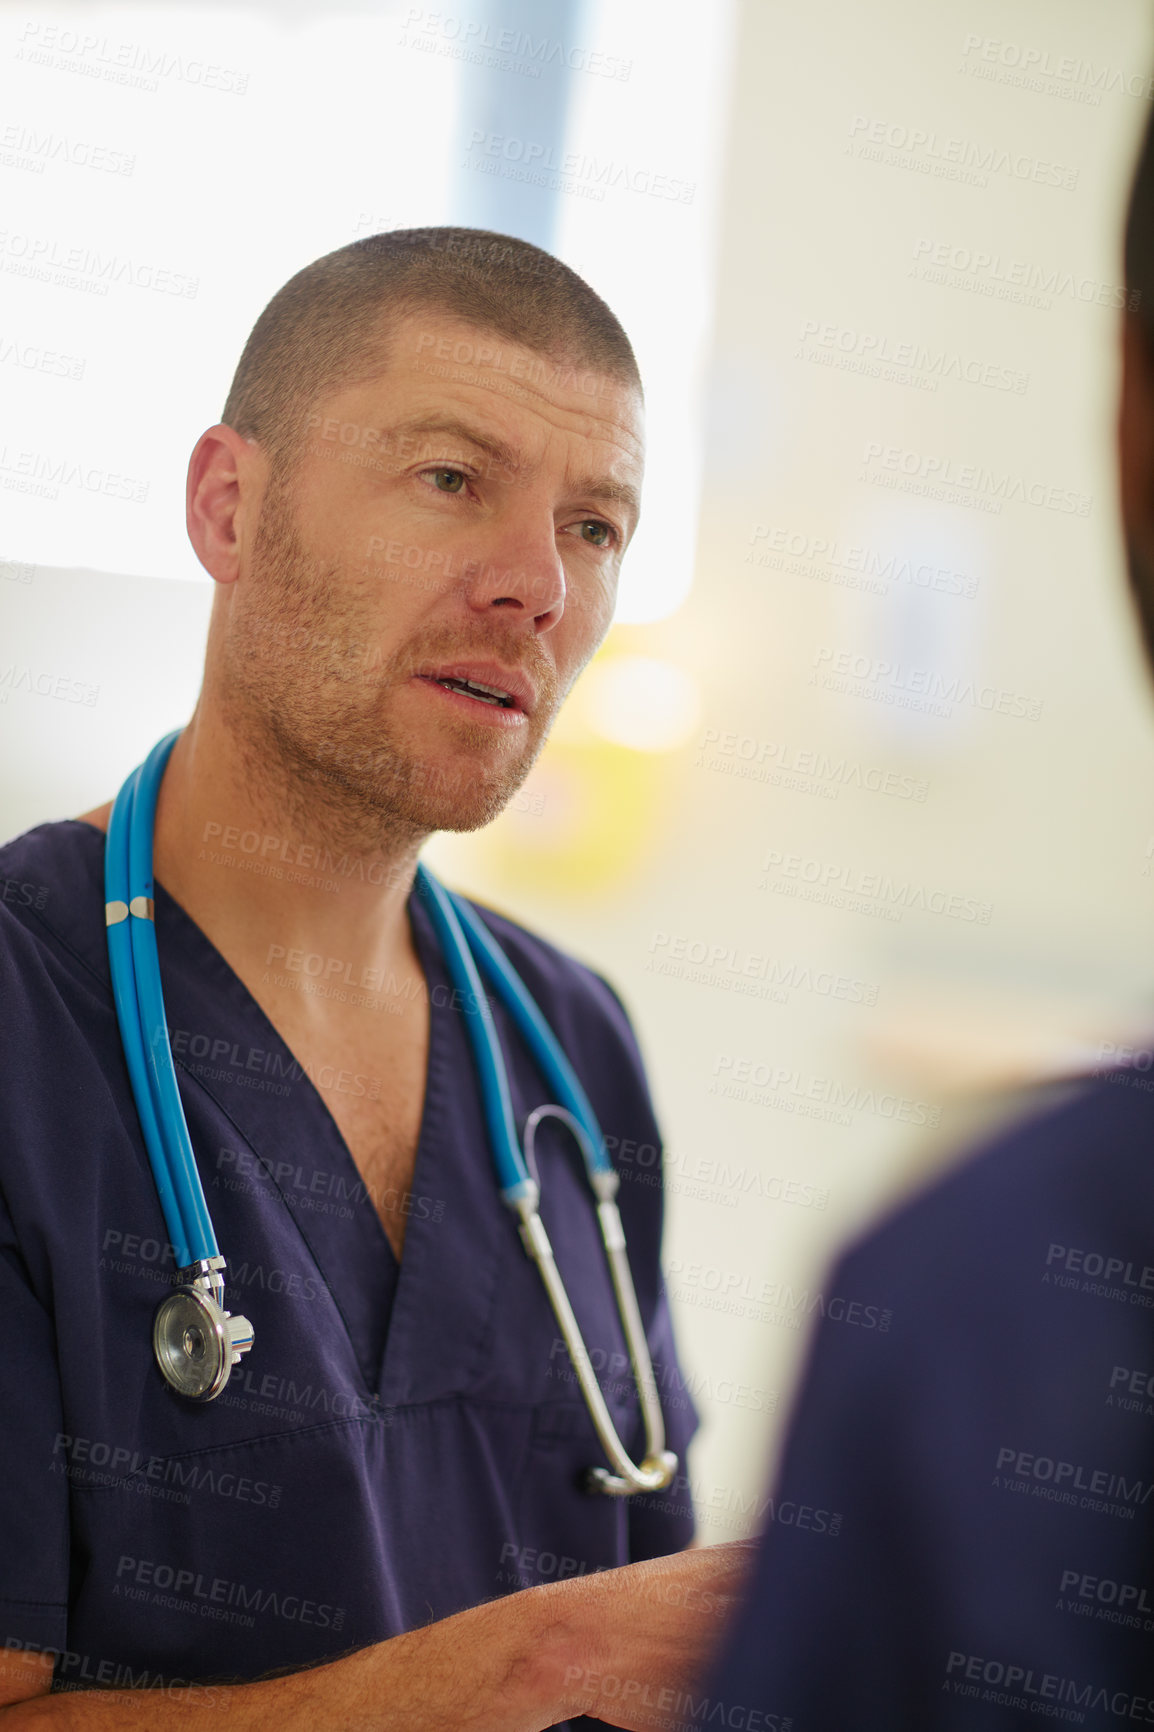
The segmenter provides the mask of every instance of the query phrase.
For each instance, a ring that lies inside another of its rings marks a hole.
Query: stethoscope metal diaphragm
[[[255,1334],[247,1318],[229,1313],[222,1305],[223,1289],[218,1271],[198,1273],[194,1268],[178,1272],[182,1283],[160,1303],[153,1320],[153,1347],[157,1363],[168,1384],[179,1394],[193,1400],[212,1400],[222,1391],[235,1364],[252,1345]]]

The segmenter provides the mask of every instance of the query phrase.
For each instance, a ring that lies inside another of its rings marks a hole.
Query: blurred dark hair
[[[1144,337],[1138,353],[1144,353],[1149,368],[1154,368],[1154,111],[1148,118],[1133,176],[1125,223],[1124,242],[1124,270],[1129,310],[1125,316]],[[1124,523],[1129,584],[1141,631],[1148,668],[1154,675],[1154,564],[1142,530],[1132,523]],[[1121,455],[1123,464],[1143,460],[1123,448]],[[1154,475],[1145,484],[1154,487]]]
[[[1130,308],[1136,312],[1152,353],[1154,353],[1154,111],[1145,129],[1132,181],[1124,232],[1124,272]]]

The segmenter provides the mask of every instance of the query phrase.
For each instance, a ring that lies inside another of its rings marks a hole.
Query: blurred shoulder
[[[1041,1275],[1059,1272],[1143,1282],[1143,1269],[1154,1301],[1154,1078],[1121,1067],[1054,1085],[1036,1094],[1014,1120],[898,1206],[851,1247],[844,1260],[856,1267],[885,1270],[891,1279],[917,1283],[926,1293],[948,1281],[967,1280],[976,1286],[994,1276],[1036,1295]]]

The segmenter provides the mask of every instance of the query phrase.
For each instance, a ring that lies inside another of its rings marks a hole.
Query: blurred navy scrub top
[[[110,991],[103,912],[103,833],[80,820],[39,826],[0,850],[0,1463],[0,1633],[6,1645],[55,1650],[57,1688],[240,1680],[331,1658],[516,1589],[676,1550],[693,1537],[689,1507],[661,1496],[614,1500],[583,1492],[583,1470],[603,1459],[538,1277],[499,1198],[465,1028],[424,909],[414,894],[408,909],[431,1000],[427,1086],[401,1264],[325,1102],[326,1089],[372,1089],[375,1079],[339,1073],[309,1079],[223,956],[158,883],[154,900],[166,1011],[189,1129],[227,1271],[227,1305],[252,1320],[256,1341],[217,1400],[195,1405],[168,1389],[151,1353],[152,1318],[174,1266],[125,1068]],[[660,1147],[637,1047],[620,1002],[601,978],[496,914],[480,910],[550,1021],[588,1091],[611,1148]],[[543,1215],[622,1439],[637,1454],[643,1431],[591,1198],[566,1132],[547,1121],[539,1139]],[[662,1195],[653,1170],[625,1163],[619,1200],[672,1447],[682,1458],[697,1419],[677,1366],[659,1268]],[[518,1122],[548,1094],[500,1006],[495,1007]],[[388,1004],[380,1002],[381,1042],[388,1050]]]
[[[886,1333],[849,1329],[828,1311],[816,1332],[748,1594],[707,1691],[705,1724],[807,1732],[1015,1732],[1062,1724],[1096,1732],[1154,1724],[1154,1102],[1141,1072],[1111,1069],[1040,1092],[1030,1113],[900,1206],[841,1257],[829,1284],[838,1293],[881,1295],[894,1322]],[[788,1502],[825,1504],[841,1517],[836,1538],[785,1519]]]

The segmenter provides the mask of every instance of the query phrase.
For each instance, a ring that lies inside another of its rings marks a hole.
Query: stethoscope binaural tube
[[[587,1489],[615,1496],[660,1490],[672,1483],[678,1457],[664,1448],[664,1426],[654,1373],[628,1261],[624,1231],[615,1199],[619,1182],[590,1102],[550,1028],[518,975],[481,921],[461,898],[451,895],[419,864],[416,885],[427,904],[455,985],[462,994],[466,1031],[473,1048],[503,1202],[519,1216],[523,1247],[537,1266],[568,1351],[589,1413],[613,1471],[593,1466],[586,1474]],[[601,1390],[539,1212],[540,1188],[532,1152],[537,1125],[546,1115],[560,1118],[576,1137],[596,1201],[599,1225],[641,1406],[646,1443],[644,1461],[635,1465],[622,1443]],[[526,1152],[522,1154],[513,1123],[507,1076],[492,1014],[478,972],[478,963],[516,1024],[544,1078],[566,1104],[540,1107],[526,1120]]]

